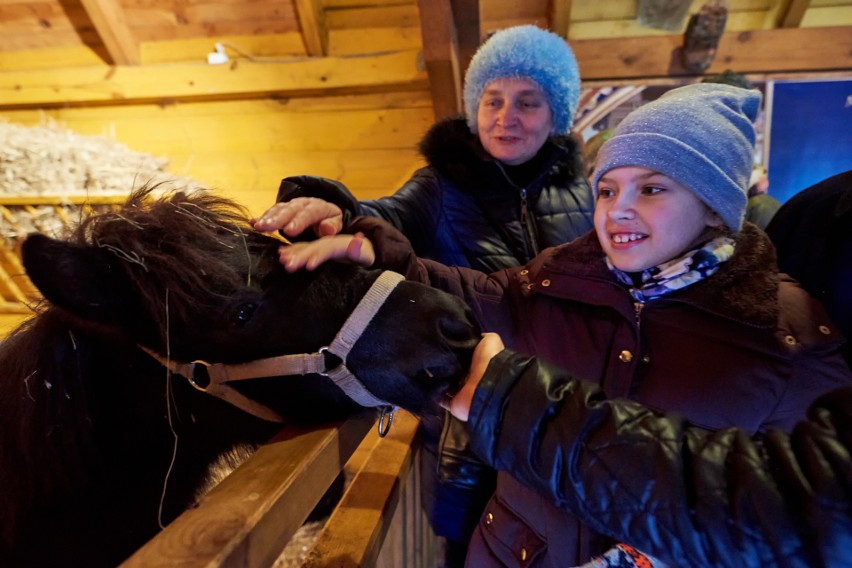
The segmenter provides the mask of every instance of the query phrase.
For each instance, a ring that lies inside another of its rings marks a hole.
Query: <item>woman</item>
[[[281,230],[292,238],[311,226],[317,234],[334,234],[354,215],[374,216],[389,222],[409,239],[417,255],[450,265],[470,267],[487,272],[524,264],[545,248],[567,242],[587,232],[592,226],[593,201],[577,143],[569,136],[579,97],[580,79],[572,51],[561,37],[528,24],[495,32],[476,52],[466,73],[463,96],[466,117],[441,120],[428,131],[418,147],[429,165],[417,171],[394,195],[359,203],[342,184],[329,180],[304,176],[284,179],[275,204],[253,224],[261,231]],[[468,451],[464,427],[456,422],[423,417],[427,451],[424,455],[424,503],[436,534],[450,539],[448,565],[459,565],[452,558],[464,555],[465,545],[494,486],[494,474],[484,469]],[[440,460],[437,466],[431,449],[440,445]]]
[[[655,410],[676,412],[692,423],[708,429],[738,427],[750,434],[772,427],[790,429],[816,397],[832,388],[852,384],[852,376],[839,353],[842,340],[820,306],[793,281],[777,273],[773,247],[764,233],[751,224],[742,225],[754,140],[753,120],[759,104],[759,92],[724,85],[702,84],[675,89],[628,115],[601,149],[592,182],[598,196],[592,233],[542,253],[526,266],[486,275],[415,259],[403,239],[388,227],[367,218],[357,220],[347,229],[364,231],[370,238],[339,236],[310,246],[282,247],[281,260],[290,269],[314,266],[325,258],[341,256],[373,265],[372,243],[377,246],[379,264],[465,297],[486,330],[498,332],[513,350],[557,364],[573,376],[598,382],[607,396],[631,398]],[[527,455],[494,462],[501,471],[496,490],[475,532],[468,556],[469,566],[560,566],[581,564],[606,551],[613,542],[598,532],[604,524],[585,523],[563,511],[559,497],[544,498],[521,483],[536,469],[551,471],[556,485],[575,457],[549,438],[560,428],[548,428],[563,409],[559,395],[566,376],[541,365],[534,379],[546,389],[516,391],[494,420],[478,422],[476,438],[498,448],[516,443],[529,448]],[[610,517],[619,515],[618,508],[603,510],[604,496],[590,496],[586,506]],[[656,487],[650,483],[637,498],[652,503]],[[690,547],[696,543],[671,540],[674,546]],[[544,409],[543,414],[530,417],[534,409]],[[668,556],[680,558],[681,549]]]
[[[477,50],[467,71],[463,93],[466,116],[439,121],[427,132],[419,147],[429,165],[421,169],[393,195],[359,203],[342,184],[329,180],[304,176],[284,179],[275,205],[254,222],[259,231],[283,230],[286,235],[295,237],[311,226],[320,234],[334,234],[341,229],[345,216],[364,215],[382,218],[406,235],[418,255],[450,265],[470,267],[486,272],[523,264],[547,247],[570,241],[592,228],[593,198],[583,171],[581,152],[569,134],[579,98],[580,80],[574,55],[562,38],[534,26],[524,25],[498,31]]]

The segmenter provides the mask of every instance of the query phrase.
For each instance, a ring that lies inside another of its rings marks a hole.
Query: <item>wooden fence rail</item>
[[[400,410],[387,437],[378,439],[373,414],[360,415],[342,422],[310,430],[285,429],[252,456],[205,496],[196,507],[185,512],[127,560],[122,567],[255,567],[272,566],[287,543],[341,471],[349,471],[353,476],[342,499],[324,526],[302,566],[306,568],[396,566],[402,567],[433,566],[437,542],[419,508],[416,458],[418,420]]]

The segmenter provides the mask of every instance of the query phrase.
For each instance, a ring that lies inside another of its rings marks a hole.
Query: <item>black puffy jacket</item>
[[[607,400],[599,386],[571,379],[564,371],[545,362],[507,350],[494,357],[474,396],[468,425],[475,450],[494,468],[510,470],[517,480],[615,540],[625,542],[672,565],[696,567],[852,567],[852,388],[846,386],[818,399],[808,411],[808,420],[798,423],[790,435],[774,429],[754,439],[734,427],[712,432],[691,425],[674,415],[661,415],[627,399]],[[511,418],[511,431],[524,435],[498,436],[499,424]]]
[[[591,229],[594,205],[591,191],[583,170],[580,153],[574,140],[568,137],[551,137],[534,158],[521,166],[507,166],[489,156],[461,117],[438,121],[426,134],[418,147],[429,165],[420,169],[393,195],[370,201],[359,201],[341,184],[327,180],[302,176],[284,179],[276,201],[284,201],[304,195],[322,198],[340,206],[347,214],[382,218],[401,231],[411,242],[418,256],[435,260],[447,265],[470,267],[488,273],[501,269],[524,264],[545,248],[570,241]]]

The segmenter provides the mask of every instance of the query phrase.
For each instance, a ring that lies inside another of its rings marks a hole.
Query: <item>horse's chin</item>
[[[427,367],[417,372],[414,378],[415,384],[424,385],[429,393],[429,402],[437,406],[456,393],[463,385],[469,369],[469,357],[464,361],[458,361],[454,364],[437,367]]]

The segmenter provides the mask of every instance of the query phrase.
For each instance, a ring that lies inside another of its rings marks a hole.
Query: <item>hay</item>
[[[20,262],[20,244],[29,233],[38,232],[61,239],[88,213],[106,210],[124,201],[132,190],[147,184],[158,184],[158,192],[172,189],[195,190],[200,184],[188,178],[175,176],[166,171],[167,160],[131,150],[108,137],[80,135],[51,121],[35,126],[19,125],[0,119],[0,313],[27,313],[26,298],[36,298],[38,294],[23,272]]]
[[[84,136],[62,127],[52,121],[31,127],[0,121],[0,195],[29,196],[57,196],[107,194],[126,194],[133,188],[148,182],[173,178],[166,170],[167,160],[131,150],[122,144],[103,136]]]
[[[161,190],[176,188],[191,190],[200,187],[199,183],[189,178],[176,176],[167,172],[167,159],[135,151],[107,137],[80,135],[49,120],[38,126],[24,126],[0,120],[0,204],[7,198],[15,198],[14,205],[0,206],[0,237],[8,246],[35,230],[54,237],[60,237],[70,222],[77,222],[84,212],[82,206],[70,204],[73,197],[76,204],[89,197],[111,197],[112,202],[119,203],[134,189],[147,184],[161,184]],[[34,200],[31,205],[20,206],[28,199]],[[96,211],[104,206],[95,206]]]

